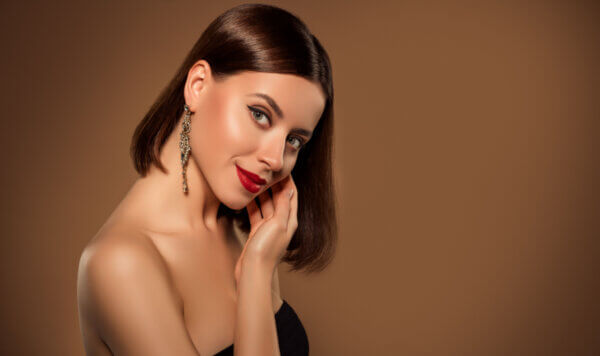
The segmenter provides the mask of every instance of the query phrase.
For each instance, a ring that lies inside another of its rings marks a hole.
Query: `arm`
[[[272,290],[273,306],[273,312],[276,313],[279,309],[280,308],[283,301],[280,295],[279,280],[278,267],[276,267],[273,276]]]
[[[244,261],[237,290],[238,301],[237,302],[236,323],[234,335],[234,352],[235,356],[271,355],[280,356],[273,305],[272,286],[274,275],[274,271],[266,265],[253,261]]]
[[[234,355],[239,356],[280,356],[276,321],[273,309],[273,301],[279,289],[278,279],[275,280],[277,286],[273,284],[278,265],[285,254],[285,250],[297,226],[297,200],[291,174],[272,187],[273,197],[265,190],[259,197],[261,205],[260,210],[255,200],[251,201],[247,206],[251,227],[247,241],[236,264],[235,271],[237,298],[236,324],[234,335]]]
[[[80,261],[78,275],[78,304],[81,316],[95,325],[99,334],[115,355],[172,355],[199,356],[185,326],[181,304],[170,283],[170,277],[160,255],[153,246],[143,243],[127,241],[119,241],[108,245],[98,246],[83,253]]]

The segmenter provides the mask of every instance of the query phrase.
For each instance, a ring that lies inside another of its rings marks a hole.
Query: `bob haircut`
[[[215,81],[243,71],[271,72],[298,75],[319,84],[326,97],[325,107],[311,138],[300,150],[292,175],[298,189],[298,226],[281,261],[292,264],[290,271],[303,270],[308,273],[322,270],[332,261],[337,241],[336,203],[333,180],[332,160],[333,152],[333,90],[331,66],[328,55],[320,43],[301,20],[289,12],[274,6],[262,4],[244,4],[229,9],[210,23],[193,47],[172,80],[159,96],[136,128],[131,143],[130,152],[136,171],[144,177],[152,164],[166,174],[165,169],[158,158],[161,148],[173,130],[183,112],[184,100],[183,90],[189,68],[199,60],[204,59],[210,64]],[[217,214],[232,219],[246,234],[251,229],[247,209],[233,210],[221,204]]]

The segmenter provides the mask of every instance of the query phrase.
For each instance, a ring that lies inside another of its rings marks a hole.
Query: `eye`
[[[248,108],[251,112],[251,114],[254,120],[258,122],[261,118],[262,117],[266,118],[266,120],[270,123],[271,120],[268,114],[267,114],[261,110],[258,109],[250,106],[248,106]],[[301,149],[305,144],[305,140],[301,137],[297,136],[291,136],[288,138],[292,140],[296,140],[297,144],[295,145],[291,145],[293,146],[295,151],[297,151]]]
[[[260,119],[261,116],[264,116],[270,123],[270,119],[268,115],[262,111],[252,107],[248,106],[249,110],[250,110],[253,117],[257,122],[258,120],[256,119]]]
[[[295,136],[291,136],[290,139],[294,139],[299,143],[295,147],[296,150],[300,150],[304,145],[305,144],[304,139]]]

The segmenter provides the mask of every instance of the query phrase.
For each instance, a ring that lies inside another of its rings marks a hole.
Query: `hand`
[[[258,262],[274,270],[280,262],[298,225],[297,214],[297,190],[291,174],[271,187],[273,195],[272,199],[266,189],[259,197],[260,209],[254,199],[247,205],[247,207],[251,228],[246,243],[235,266],[235,278],[238,283],[245,261]],[[288,194],[291,189],[293,193],[290,199]]]

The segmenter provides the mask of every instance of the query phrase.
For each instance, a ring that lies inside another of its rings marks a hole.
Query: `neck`
[[[209,187],[205,178],[191,156],[187,163],[186,172],[188,188],[187,194],[183,192],[183,184],[182,169],[179,142],[182,118],[162,147],[159,157],[167,173],[164,173],[153,165],[145,177],[138,178],[127,196],[131,195],[139,208],[134,208],[137,214],[146,216],[145,224],[149,225],[151,229],[161,231],[193,233],[203,231],[217,232],[218,227],[217,214],[220,202]]]

